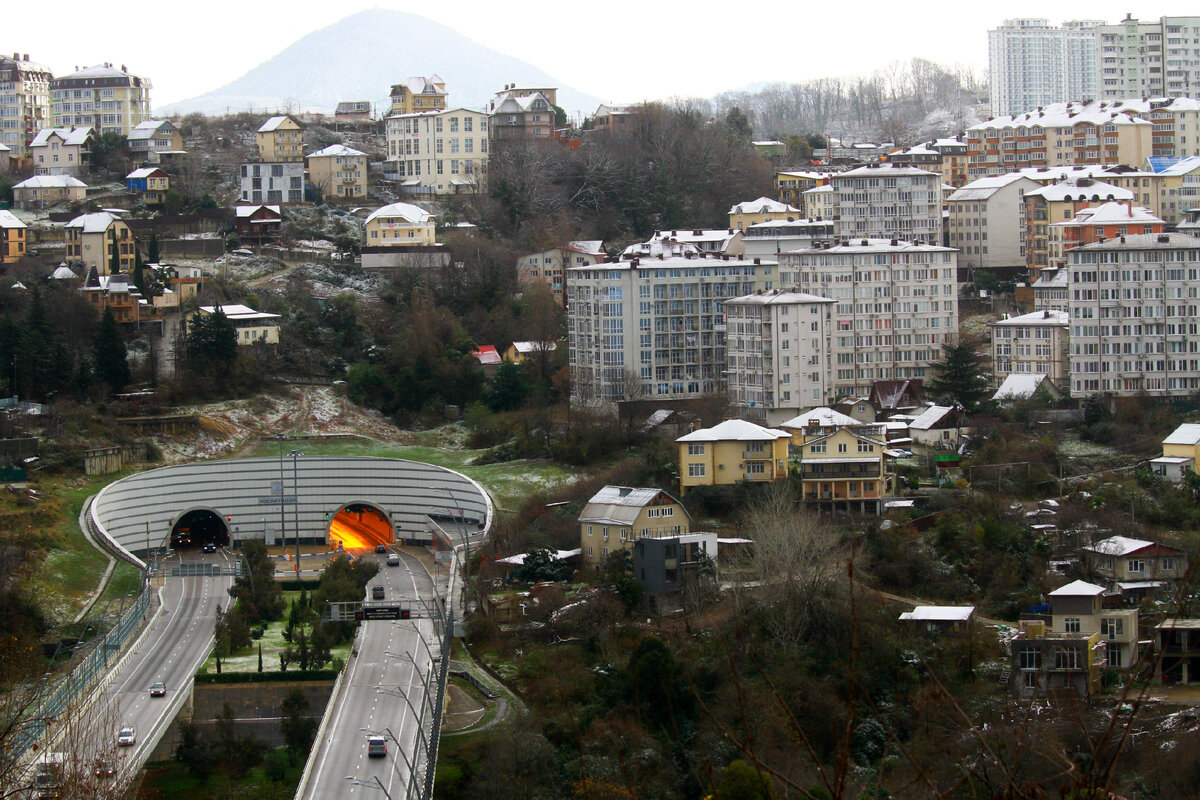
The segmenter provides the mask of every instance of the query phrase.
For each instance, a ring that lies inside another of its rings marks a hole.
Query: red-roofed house
[[[488,375],[497,368],[503,360],[495,346],[489,345],[482,345],[472,352],[472,355],[483,368]]]

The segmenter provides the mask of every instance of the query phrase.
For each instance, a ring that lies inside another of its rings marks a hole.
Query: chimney
[[[660,261],[665,259],[665,254],[661,252],[659,252],[657,257]]]
[[[754,257],[753,262],[756,265],[760,265],[761,261],[762,260],[758,257]]]
[[[1043,319],[1048,319],[1050,315],[1048,310],[1044,310],[1043,315]]]
[[[1168,234],[1163,233],[1158,235],[1157,240],[1160,243],[1169,243],[1170,239]]]

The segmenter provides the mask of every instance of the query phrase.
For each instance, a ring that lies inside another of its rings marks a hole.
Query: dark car
[[[112,777],[115,773],[115,765],[113,761],[108,759],[97,759],[94,764],[94,774],[98,777]]]
[[[152,684],[149,691],[151,697],[163,697],[166,693],[165,684],[160,681]]]
[[[381,554],[386,553],[387,549],[386,545],[382,544],[377,544],[375,547],[375,552]]]
[[[211,543],[205,543],[202,548],[202,552],[207,553],[214,553],[218,550],[215,544],[210,542]]]
[[[385,599],[385,591],[383,585],[374,585],[372,588],[372,600],[381,600]]]

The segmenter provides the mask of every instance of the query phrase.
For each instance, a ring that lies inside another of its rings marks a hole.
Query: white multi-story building
[[[52,80],[50,85],[54,127],[92,127],[99,133],[116,132],[125,137],[139,124],[151,118],[151,80],[128,73],[123,65],[119,70],[109,63],[85,68],[69,75]]]
[[[1097,97],[1101,100],[1114,100],[1130,97],[1151,98],[1165,96],[1177,97],[1181,96],[1200,97],[1200,16],[1164,17],[1155,22],[1142,22],[1128,14],[1119,24],[1099,26],[1096,30],[1097,41],[1098,91],[1085,97]]]
[[[1035,181],[1017,174],[977,179],[954,192],[948,199],[949,221],[949,245],[960,250],[959,265],[969,270],[982,269],[1021,268],[1025,266],[1026,213],[1024,193],[1044,188]]]
[[[779,287],[833,299],[830,347],[834,397],[869,395],[874,381],[925,377],[930,364],[942,358],[941,345],[957,337],[959,321],[957,298],[957,251],[947,247],[894,240],[857,238],[845,244],[820,247],[780,256]]]
[[[1045,18],[1019,18],[1006,20],[1001,26],[989,32],[989,53],[991,96],[991,113],[996,116],[1016,114],[1049,104],[1076,98],[1094,98],[1097,84],[1095,27],[1103,24],[1103,20],[1068,21],[1055,28]]]
[[[1077,397],[1101,392],[1127,396],[1143,393],[1160,396],[1188,396],[1200,389],[1200,309],[1196,299],[1200,284],[1200,240],[1181,233],[1154,233],[1119,236],[1077,247],[1066,252],[1070,291],[1070,362],[1071,394]]]
[[[910,241],[940,242],[942,234],[942,182],[940,174],[917,168],[875,163],[832,175],[831,180],[835,210],[835,234],[842,239],[883,238],[898,238]]]
[[[1010,374],[1038,374],[1047,376],[1059,389],[1067,388],[1068,328],[1068,313],[1064,311],[1042,310],[1014,317],[1008,317],[988,323],[992,330],[993,383],[999,387]]]
[[[750,226],[743,231],[744,237],[742,243],[745,256],[775,259],[781,253],[810,248],[817,242],[830,241],[834,236],[834,223],[830,220],[820,220],[800,219],[796,220],[773,221],[758,223]]]
[[[728,300],[724,304],[727,323],[726,340],[728,395],[740,418],[774,427],[808,409],[821,406],[831,401],[832,384],[828,345],[829,341],[832,299],[788,290],[774,289]]]
[[[292,162],[270,163],[254,162],[241,165],[240,182],[240,196],[242,202],[257,204],[267,203],[278,204],[304,202],[304,162]]]
[[[573,404],[601,408],[622,400],[651,399],[676,400],[695,399],[725,391],[726,335],[724,300],[771,288],[778,276],[775,262],[696,255],[628,259],[566,269]]]
[[[29,157],[26,147],[38,131],[51,126],[50,84],[53,76],[48,68],[30,61],[28,54],[14,53],[12,57],[0,56],[0,144],[8,146],[12,158],[20,162]]]
[[[462,108],[391,115],[386,120],[389,166],[405,192],[420,195],[447,195],[466,190],[479,190],[485,188],[489,153],[489,114]]]

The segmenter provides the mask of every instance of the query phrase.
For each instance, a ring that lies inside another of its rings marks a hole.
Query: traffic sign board
[[[394,620],[401,619],[402,609],[398,606],[365,606],[361,609],[364,620]]]

